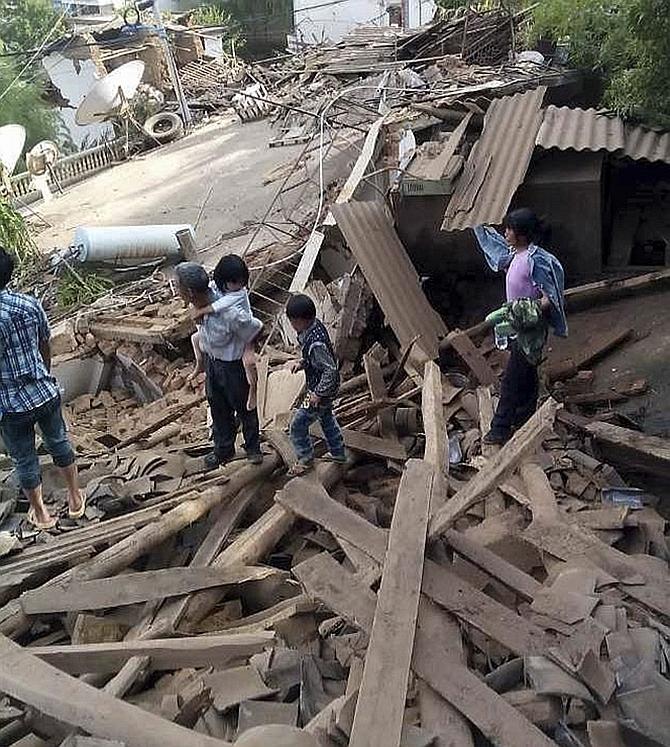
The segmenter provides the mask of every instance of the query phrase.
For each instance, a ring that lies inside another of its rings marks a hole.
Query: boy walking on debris
[[[247,287],[249,280],[249,270],[243,259],[236,254],[229,254],[220,259],[213,273],[214,284],[222,296],[203,308],[192,308],[191,315],[195,322],[210,314],[221,312],[237,326],[238,334],[246,341],[242,359],[249,388],[247,410],[256,410],[257,376],[255,346],[255,341],[260,331],[261,322],[253,317]]]
[[[541,361],[549,325],[557,336],[567,337],[567,323],[564,306],[564,273],[562,265],[556,257],[538,245],[546,231],[534,213],[525,207],[511,212],[505,220],[505,238],[491,227],[479,226],[473,230],[491,270],[506,272],[506,291],[507,305],[487,318],[496,324],[496,340],[505,348],[509,337],[510,357],[502,379],[500,397],[490,431],[484,438],[486,444],[504,444],[516,429],[522,426],[535,411],[539,392],[538,366]]]
[[[295,413],[290,428],[290,437],[298,460],[289,473],[293,475],[301,475],[313,466],[314,450],[309,431],[310,425],[319,420],[330,451],[330,460],[340,463],[346,463],[346,456],[342,432],[332,410],[333,400],[339,390],[340,378],[336,356],[328,333],[322,322],[316,318],[316,309],[312,299],[305,295],[300,294],[292,297],[286,306],[286,314],[298,337],[302,352],[302,359],[293,363],[292,372],[305,371],[308,394],[303,404]]]
[[[85,498],[79,489],[75,455],[67,436],[66,426],[62,416],[60,392],[56,380],[50,372],[51,358],[50,331],[46,315],[40,303],[32,297],[6,290],[14,269],[13,257],[0,246],[0,435],[17,471],[20,485],[30,502],[28,519],[37,529],[46,530],[56,526],[57,519],[51,516],[43,501],[39,460],[35,445],[35,425],[39,426],[45,444],[67,485],[68,493],[69,517],[75,519],[82,517],[85,510]]]
[[[220,311],[202,316],[194,346],[196,351],[201,350],[206,379],[206,393],[212,418],[214,449],[205,459],[206,469],[214,469],[234,458],[237,429],[236,417],[241,422],[247,459],[254,464],[260,464],[262,460],[258,415],[256,409],[248,409],[249,386],[242,359],[247,342],[249,325],[255,326],[257,335],[262,325],[257,319],[253,325],[245,314],[233,315]],[[182,262],[176,268],[180,297],[199,310],[210,308],[222,295],[210,285],[208,274],[202,265],[192,262]]]

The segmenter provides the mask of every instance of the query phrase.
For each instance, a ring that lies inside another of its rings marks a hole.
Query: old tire
[[[144,127],[145,133],[159,142],[164,143],[171,142],[183,134],[183,123],[179,115],[173,112],[162,112],[152,116],[145,122]]]

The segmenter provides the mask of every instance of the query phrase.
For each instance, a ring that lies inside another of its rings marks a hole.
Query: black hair
[[[225,292],[226,288],[226,283],[234,283],[246,286],[249,281],[249,271],[247,265],[241,257],[235,254],[228,254],[221,258],[214,269],[213,276],[214,281],[217,287],[220,291]]]
[[[298,294],[291,297],[288,302],[286,308],[286,314],[289,319],[297,319],[311,321],[316,318],[316,308],[314,302],[309,296],[302,294]]]
[[[5,289],[11,279],[15,265],[14,259],[11,254],[4,249],[4,247],[0,246],[0,291]]]
[[[551,236],[551,230],[530,208],[520,208],[510,212],[505,219],[505,226],[511,228],[517,235],[527,239],[529,243],[533,243],[543,245],[549,243]]]

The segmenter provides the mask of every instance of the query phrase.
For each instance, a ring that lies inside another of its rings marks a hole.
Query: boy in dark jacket
[[[346,457],[342,432],[332,410],[333,401],[339,389],[340,379],[336,356],[328,333],[322,322],[316,318],[316,309],[312,300],[306,295],[300,294],[292,297],[286,306],[286,314],[298,337],[302,352],[302,359],[293,364],[292,371],[305,371],[308,394],[302,406],[295,412],[290,429],[290,437],[298,459],[290,473],[296,475],[301,474],[311,468],[314,458],[314,450],[309,431],[310,425],[319,420],[330,451],[330,459],[339,463],[346,463]]]

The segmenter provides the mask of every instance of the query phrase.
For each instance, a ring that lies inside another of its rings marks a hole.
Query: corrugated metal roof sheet
[[[585,110],[576,108],[549,106],[545,112],[544,119],[537,135],[536,144],[545,149],[556,148],[560,150],[591,151],[605,151],[639,160],[670,162],[670,133],[659,132],[639,126],[626,125],[621,117],[600,114],[594,109]]]
[[[560,150],[593,151],[603,150],[613,152],[623,150],[625,139],[624,125],[622,118],[603,115],[592,109],[585,110],[576,108],[550,106],[546,109],[542,124],[537,135],[536,144],[545,149],[556,148]]]
[[[494,100],[486,113],[482,134],[471,152],[447,209],[442,228],[449,230],[460,230],[483,223],[500,223],[504,217],[515,191],[524,178],[532,155],[538,130],[542,121],[541,109],[546,87],[540,86],[534,90]]]
[[[661,161],[670,164],[670,132],[659,132],[639,126],[625,125],[625,136],[624,155],[636,160]]]
[[[447,334],[447,328],[442,319],[430,305],[420,285],[419,277],[382,204],[375,202],[351,202],[331,205],[331,210],[372,291],[377,299],[391,327],[403,347],[408,346],[418,334],[419,338],[416,344],[425,354],[425,360],[437,357],[439,339]]]

